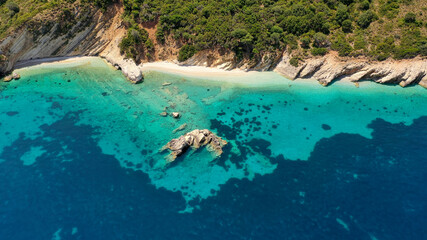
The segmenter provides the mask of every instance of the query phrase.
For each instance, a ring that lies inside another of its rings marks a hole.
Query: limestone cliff
[[[122,38],[126,33],[126,29],[121,20],[121,14],[123,10],[120,5],[114,5],[105,13],[95,9],[88,11],[83,11],[80,9],[75,9],[76,15],[86,15],[90,16],[91,21],[78,21],[66,34],[58,35],[59,23],[55,24],[50,30],[38,36],[36,35],[30,25],[19,29],[0,42],[0,51],[7,57],[4,61],[0,63],[0,72],[6,73],[12,70],[17,63],[34,59],[63,56],[100,56],[105,58],[111,63],[121,69],[126,76],[133,82],[141,81],[142,77],[140,69],[132,60],[126,59],[120,53],[119,44]],[[45,26],[41,25],[35,27],[41,29]],[[83,16],[78,19],[88,19]]]

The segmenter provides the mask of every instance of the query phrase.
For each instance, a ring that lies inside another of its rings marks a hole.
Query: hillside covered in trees
[[[32,23],[36,17],[45,14],[47,18],[61,26],[58,34],[65,34],[79,15],[74,12],[75,6],[86,7],[81,9],[100,8],[107,11],[112,4],[122,4],[124,9],[122,18],[129,32],[119,45],[123,54],[135,59],[141,56],[149,60],[156,49],[174,42],[179,48],[178,61],[184,61],[199,51],[214,49],[221,49],[235,53],[236,60],[249,59],[259,59],[267,53],[279,54],[287,49],[292,52],[293,57],[292,61],[296,66],[299,60],[313,56],[324,55],[331,51],[336,51],[339,56],[365,56],[371,59],[380,61],[390,58],[399,59],[412,58],[416,56],[427,56],[427,1],[423,0],[215,0],[125,0],[121,1],[105,0],[88,1],[60,0],[7,0],[0,0],[0,35],[2,39],[9,33],[23,25]],[[156,25],[155,37],[150,37],[143,25],[148,23]]]

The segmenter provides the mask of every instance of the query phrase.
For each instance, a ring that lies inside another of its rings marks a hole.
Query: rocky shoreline
[[[345,61],[342,60],[332,54],[319,58],[308,59],[303,63],[296,67],[291,65],[289,61],[291,57],[285,53],[283,57],[274,70],[279,73],[290,79],[315,79],[321,84],[326,86],[334,81],[343,80],[354,82],[369,80],[384,84],[398,84],[403,87],[410,85],[419,84],[427,89],[427,59],[417,58],[409,60],[401,60],[399,61],[389,60],[382,62],[374,62],[364,59],[352,59]]]

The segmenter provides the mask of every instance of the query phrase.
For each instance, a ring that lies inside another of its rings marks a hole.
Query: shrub
[[[326,35],[322,33],[318,32],[320,33],[315,33],[313,36],[314,41],[313,44],[314,47],[319,47],[317,48],[323,47],[327,47],[329,44],[329,42]]]
[[[361,10],[368,10],[370,7],[370,2],[368,0],[364,0],[364,1],[360,3],[359,8]]]
[[[291,65],[295,67],[298,67],[299,63],[299,58],[295,57],[292,57],[289,62],[290,64]]]
[[[161,43],[165,43],[165,34],[163,30],[163,28],[159,27],[156,32],[156,39]]]
[[[301,43],[301,47],[304,48],[308,48],[310,47],[311,39],[307,36],[304,37],[300,39]]]
[[[342,26],[342,30],[347,33],[352,32],[352,21],[348,19],[344,21],[343,20]]]
[[[340,57],[341,56],[347,56],[351,53],[353,49],[349,43],[346,40],[344,36],[339,36],[332,44],[332,49],[338,51]]]
[[[379,61],[383,61],[387,59],[389,56],[386,54],[382,54],[378,55],[376,59]]]
[[[328,50],[325,48],[312,48],[311,50],[311,54],[314,56],[324,56],[327,52],[328,54]]]
[[[289,34],[285,36],[285,43],[289,46],[291,50],[294,50],[298,48],[297,36],[296,38],[296,36],[292,34]]]
[[[271,29],[271,32],[274,33],[279,33],[279,34],[283,33],[283,29],[280,27],[276,25],[277,26],[273,26]]]
[[[404,18],[404,21],[407,23],[415,23],[416,21],[416,16],[415,14],[410,12],[411,13],[407,13]]]
[[[363,12],[359,17],[357,21],[358,25],[363,28],[365,28],[369,27],[370,24],[377,19],[377,17],[374,12],[373,12],[370,10]]]
[[[376,54],[377,56],[377,60],[382,61],[388,58],[394,50],[395,49],[394,40],[392,37],[387,37],[385,40],[377,45],[376,50],[371,53],[375,56]]]
[[[8,2],[6,5],[7,8],[15,14],[19,12],[20,10],[19,6],[16,3],[12,2]]]
[[[196,50],[194,46],[192,45],[187,45],[187,44],[180,48],[178,57],[178,61],[182,62],[192,57],[196,52]]]
[[[153,51],[154,49],[154,45],[150,38],[147,38],[146,42],[145,40],[145,44],[146,48],[150,51]]]
[[[113,2],[115,0],[85,0],[81,2],[87,2],[92,3],[98,7],[104,10],[106,10],[107,6]],[[126,1],[125,2],[126,4]]]
[[[399,59],[412,58],[416,56],[417,56],[420,51],[420,49],[415,47],[404,47],[400,46],[396,48],[394,52],[394,58]]]
[[[339,4],[337,9],[335,18],[337,22],[337,23],[341,25],[343,22],[349,18],[349,14],[347,6],[346,6],[343,4]]]
[[[147,45],[148,43],[147,49],[151,51],[150,46],[151,40],[149,40],[148,36],[148,32],[144,29],[139,28],[137,25],[130,28],[129,27],[126,37],[123,38],[119,45],[120,51],[122,54],[125,53],[126,57],[135,59],[136,61],[141,53],[142,53],[143,49],[142,47]]]
[[[427,56],[427,43],[424,44],[419,47],[420,53],[420,55],[425,56]]]
[[[359,50],[363,49],[366,50],[367,44],[367,43],[363,35],[359,35],[355,37],[354,48],[355,50]]]
[[[271,41],[274,45],[278,45],[280,43],[281,35],[279,33],[275,32],[271,34],[270,39],[271,37]]]
[[[238,39],[240,39],[246,36],[249,33],[244,29],[237,29],[235,30],[230,34],[235,38]]]

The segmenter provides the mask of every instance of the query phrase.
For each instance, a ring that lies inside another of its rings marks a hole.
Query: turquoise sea
[[[0,85],[0,239],[372,239],[425,239],[427,222],[427,156],[427,90],[418,86],[404,88],[361,81],[359,88],[348,82],[337,82],[326,88],[310,80],[290,81],[275,73],[250,73],[239,76],[208,76],[201,78],[168,72],[146,71],[144,84],[133,85],[119,72],[99,58],[85,58],[78,61],[41,65],[20,69],[21,79]],[[167,165],[166,152],[158,152],[168,141],[196,128],[209,129],[229,142],[222,156],[215,160],[205,148],[188,152],[171,165]],[[179,119],[159,115],[165,110],[182,113]],[[172,132],[184,123],[188,126],[182,131]]]

